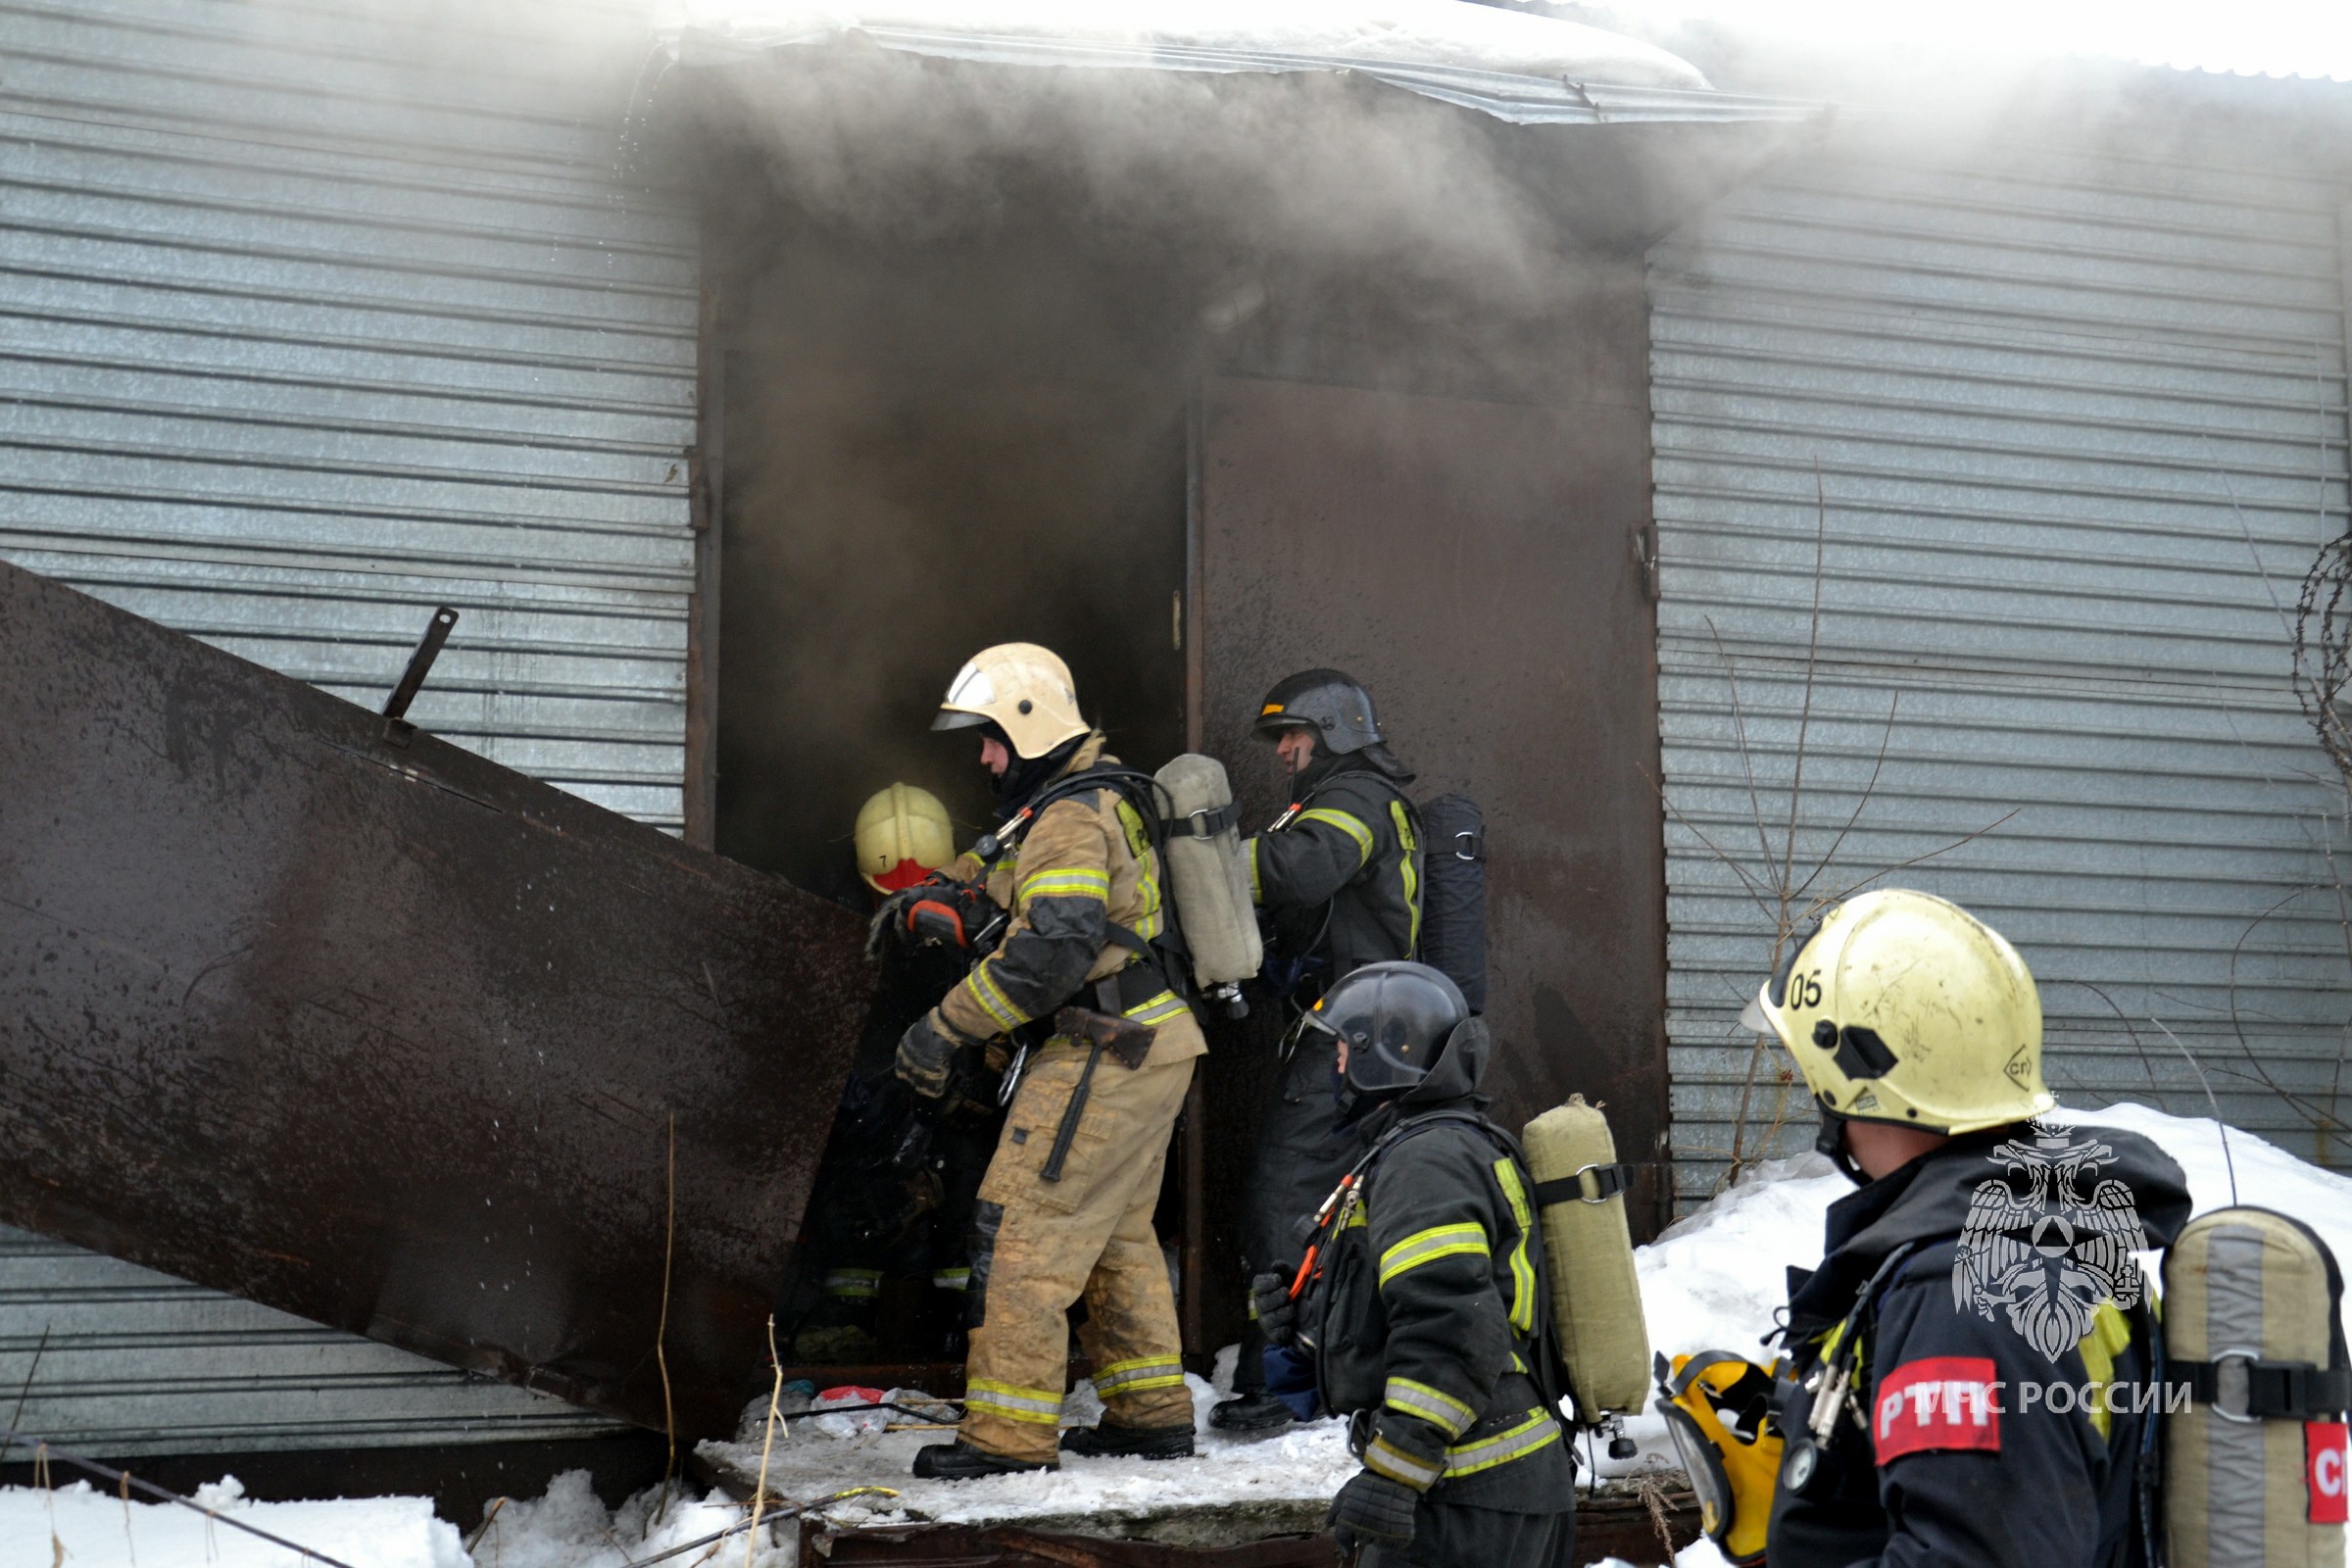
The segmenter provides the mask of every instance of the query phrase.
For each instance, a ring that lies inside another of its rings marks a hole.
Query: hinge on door
[[[1653,522],[1643,522],[1632,530],[1632,546],[1635,561],[1642,574],[1642,587],[1647,600],[1653,607],[1661,601],[1657,529]]]

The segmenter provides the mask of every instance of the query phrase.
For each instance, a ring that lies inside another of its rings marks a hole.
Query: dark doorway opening
[[[897,778],[938,793],[967,840],[991,821],[970,740],[927,731],[938,698],[962,659],[992,641],[1037,640],[1062,653],[1116,753],[1149,769],[1192,744],[1226,761],[1256,828],[1281,805],[1242,720],[1279,662],[1351,662],[1396,700],[1400,747],[1434,786],[1479,789],[1497,815],[1497,915],[1530,937],[1495,931],[1503,1119],[1515,1125],[1574,1090],[1609,1100],[1626,1158],[1648,1158],[1664,1129],[1662,834],[1656,773],[1654,632],[1632,541],[1647,517],[1644,163],[1635,141],[1597,128],[1532,132],[1332,78],[1187,78],[1000,68],[846,55],[774,64],[714,120],[707,259],[724,360],[723,611],[715,708],[717,849],[857,907],[868,903],[849,848],[858,803]],[[1265,1001],[1243,1026],[1217,1020],[1159,1217],[1181,1279],[1188,1351],[1212,1352],[1242,1327],[1235,1226],[1284,1015]],[[927,1358],[937,1339],[901,1300],[872,1353],[891,1364]],[[978,109],[999,88],[1032,109],[1015,134]],[[1381,147],[1428,157],[1429,169],[1365,163]]]

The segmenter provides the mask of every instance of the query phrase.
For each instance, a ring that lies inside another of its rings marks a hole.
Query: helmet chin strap
[[[1866,1185],[1870,1178],[1854,1161],[1844,1135],[1847,1118],[1824,1106],[1819,1106],[1820,1124],[1815,1143],[1816,1151],[1828,1157],[1838,1170],[1857,1186]]]

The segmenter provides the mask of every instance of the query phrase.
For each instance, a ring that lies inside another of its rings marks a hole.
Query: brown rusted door
[[[1333,664],[1366,681],[1418,799],[1462,789],[1483,804],[1489,821],[1491,1019],[1499,1043],[1490,1086],[1510,1127],[1577,1091],[1606,1102],[1624,1159],[1654,1160],[1666,1123],[1663,874],[1653,614],[1630,542],[1647,515],[1645,418],[1638,402],[1531,407],[1267,380],[1219,379],[1205,385],[1197,430],[1194,569],[1200,740],[1232,767],[1249,827],[1262,825],[1285,799],[1270,750],[1248,733],[1260,695],[1285,673]],[[1246,1094],[1216,1095],[1226,1125],[1255,1115]],[[1653,1166],[1635,1209],[1654,1213],[1665,1187]]]
[[[424,735],[402,738],[366,710],[21,570],[0,564],[0,1219],[660,1429],[672,1405],[681,1437],[727,1432],[765,1352],[764,1324],[845,1076],[870,981],[851,913]]]

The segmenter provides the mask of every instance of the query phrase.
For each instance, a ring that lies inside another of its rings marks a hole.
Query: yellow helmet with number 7
[[[1820,1107],[1835,1116],[1956,1135],[2028,1120],[2056,1106],[2041,1068],[2042,1015],[2036,986],[2025,962],[2006,940],[1954,904],[1922,892],[1886,888],[1863,894],[1832,907],[1741,1015],[1747,1026],[1776,1036],[1788,1051]]]
[[[860,808],[855,823],[854,846],[860,875],[876,892],[888,894],[914,884],[956,858],[953,823],[940,800],[929,792],[913,784],[892,783],[870,797]]]

